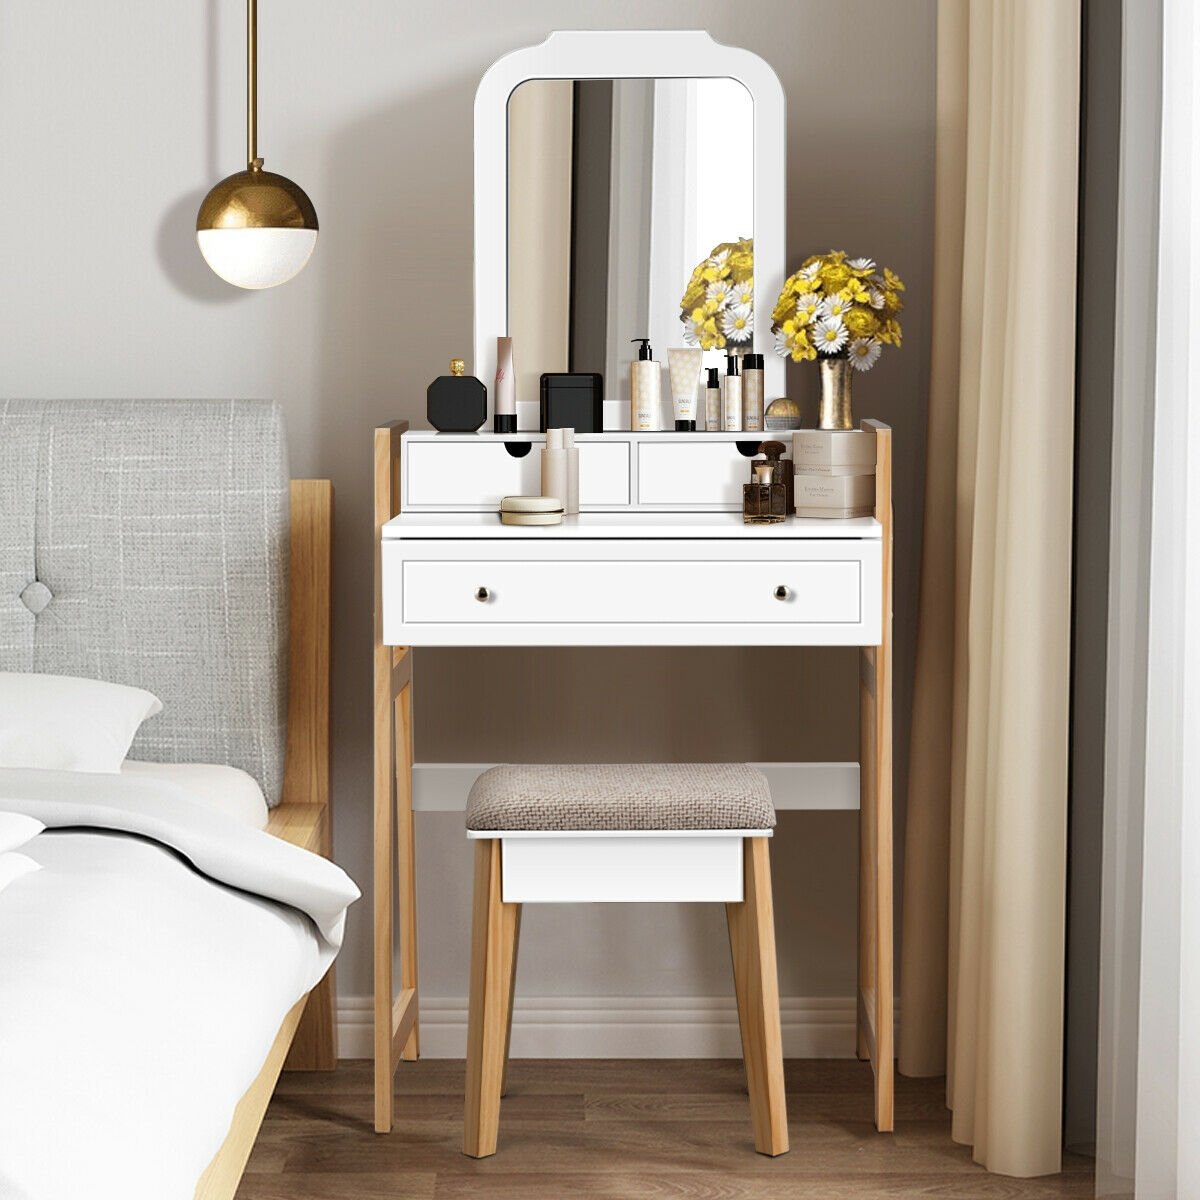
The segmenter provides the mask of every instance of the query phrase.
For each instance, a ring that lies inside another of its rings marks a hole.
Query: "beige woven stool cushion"
[[[706,764],[594,764],[502,765],[490,769],[477,778],[468,797],[466,827],[473,831],[521,831],[767,829],[775,827],[775,813],[767,780],[761,772],[745,764],[714,763]]]

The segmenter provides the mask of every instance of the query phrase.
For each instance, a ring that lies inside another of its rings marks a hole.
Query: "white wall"
[[[754,3],[519,0],[500,6],[445,0],[428,8],[377,0],[337,5],[305,0],[261,5],[260,145],[268,167],[297,179],[314,199],[323,229],[313,262],[291,285],[266,294],[238,294],[207,272],[194,246],[193,214],[209,185],[242,165],[243,11],[237,0],[179,3],[8,0],[0,10],[0,308],[2,393],[15,396],[276,396],[286,407],[295,476],[331,476],[337,489],[334,761],[337,856],[366,888],[370,883],[370,427],[396,415],[423,423],[425,387],[453,355],[470,354],[472,100],[478,77],[496,57],[560,27],[706,27],[718,39],[752,48],[775,66],[789,95],[790,257],[834,246],[878,257],[909,282],[906,346],[857,383],[859,411],[897,426],[899,713],[906,715],[924,433],[933,139],[934,1],[758,0]],[[856,667],[851,653],[718,650],[623,653],[425,652],[418,656],[417,754],[423,759],[852,758],[856,753]],[[715,911],[533,913],[527,922],[520,989],[528,994],[713,996],[728,993],[727,956]],[[775,849],[783,993],[796,997],[848,997],[854,988],[854,818],[840,814],[785,817]],[[429,815],[419,820],[423,990],[430,998],[465,992],[468,856],[456,817]],[[345,996],[369,992],[367,907],[357,906],[339,978]],[[815,390],[810,371],[788,385],[811,405]],[[898,781],[903,780],[908,735],[902,719],[897,742]],[[712,146],[715,181],[729,159],[729,147]]]

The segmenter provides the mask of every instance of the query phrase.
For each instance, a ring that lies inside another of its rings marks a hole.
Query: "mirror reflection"
[[[519,400],[536,400],[542,372],[601,372],[607,401],[629,396],[629,362],[637,356],[632,340],[649,336],[657,360],[665,363],[669,347],[686,344],[680,306],[696,268],[719,244],[753,238],[753,100],[736,79],[529,80],[513,90],[508,107],[508,332],[514,339]],[[723,350],[706,352],[707,364],[723,364]]]

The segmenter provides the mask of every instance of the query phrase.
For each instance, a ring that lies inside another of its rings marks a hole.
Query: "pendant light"
[[[263,161],[257,154],[257,0],[247,0],[247,168],[223,179],[213,187],[200,206],[196,224],[198,244],[204,259],[216,274],[233,285],[249,289],[265,289],[289,281],[308,263],[319,233],[316,212],[307,194],[288,178],[263,170]]]

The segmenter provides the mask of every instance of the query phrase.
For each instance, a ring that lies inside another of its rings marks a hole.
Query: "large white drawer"
[[[384,638],[387,643],[412,645],[697,644],[874,644],[880,632],[880,548],[877,540],[683,541],[481,541],[428,539],[384,542]]]

